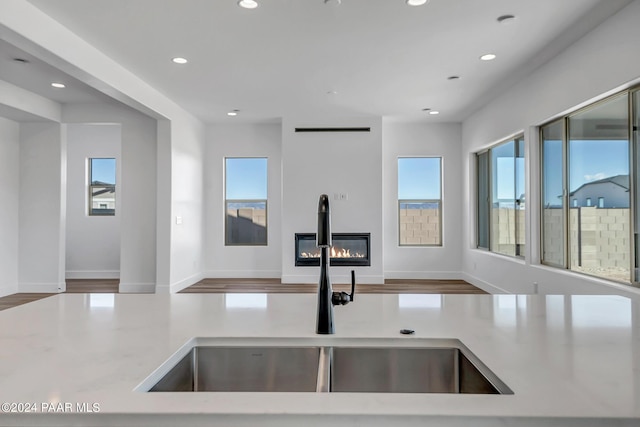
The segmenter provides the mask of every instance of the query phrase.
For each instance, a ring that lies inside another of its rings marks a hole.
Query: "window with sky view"
[[[441,157],[400,157],[398,161],[398,198],[399,220],[399,246],[442,246],[442,208]]]
[[[544,262],[588,274],[625,282],[631,282],[631,232],[630,161],[628,97],[626,93],[601,102],[541,128],[542,141],[543,257]]]
[[[89,215],[94,216],[111,216],[115,215],[116,177],[116,158],[91,158],[89,161]]]
[[[225,245],[267,245],[267,158],[251,158],[227,157],[225,161]]]
[[[524,138],[522,134],[514,138],[496,145],[483,152],[477,154],[476,160],[477,164],[478,195],[477,218],[477,247],[510,256],[524,256],[525,242],[525,208],[526,204],[525,189],[524,148]]]

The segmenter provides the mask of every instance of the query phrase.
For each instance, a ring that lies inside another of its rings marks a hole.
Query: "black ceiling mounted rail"
[[[372,128],[368,127],[324,127],[320,128],[312,127],[304,127],[302,128],[295,128],[295,132],[370,132]]]

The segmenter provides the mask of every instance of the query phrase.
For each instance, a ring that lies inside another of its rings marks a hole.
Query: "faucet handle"
[[[353,269],[351,272],[351,293],[341,292],[332,292],[332,305],[345,305],[354,300],[355,290],[355,272]]]
[[[355,270],[351,270],[351,288],[350,301],[354,301],[355,291],[356,282],[355,275]]]

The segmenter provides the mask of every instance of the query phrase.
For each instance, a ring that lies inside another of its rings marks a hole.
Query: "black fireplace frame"
[[[371,233],[332,233],[332,241],[347,240],[363,240],[366,245],[366,257],[360,258],[330,258],[330,266],[346,266],[351,267],[370,266],[371,262],[370,237]],[[300,246],[299,242],[302,240],[316,240],[316,233],[295,233],[295,267],[313,267],[320,266],[320,258],[303,258],[299,256],[300,252]]]

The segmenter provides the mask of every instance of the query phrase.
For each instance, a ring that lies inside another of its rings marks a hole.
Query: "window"
[[[441,157],[418,157],[412,158],[404,157],[398,159],[398,198],[399,220],[399,246],[442,246],[442,238]]]
[[[225,158],[225,245],[267,245],[267,158]]]
[[[541,128],[542,150],[543,227],[542,258],[543,263],[617,281],[631,282],[631,216],[629,144],[629,122],[628,93],[600,102]],[[576,201],[567,209],[569,198]]]
[[[489,151],[477,154],[477,174],[478,178],[477,183],[477,247],[488,250],[490,245],[489,238],[490,210],[491,202],[489,188],[490,188],[489,161]]]
[[[564,152],[562,141],[564,130],[563,121],[557,121],[541,127],[542,171],[542,181],[541,185],[542,193],[542,258],[545,263],[557,266],[563,266],[565,262],[564,246],[564,240],[566,225],[564,220],[563,173]]]
[[[524,221],[525,217],[525,203],[524,140],[522,135],[508,141],[503,142],[476,156],[477,166],[477,247],[499,253],[512,256],[523,256],[525,245]]]
[[[116,162],[115,158],[89,158],[89,181],[88,185],[89,189],[88,200],[89,198],[88,209],[89,215],[94,216],[115,216],[116,190]]]

